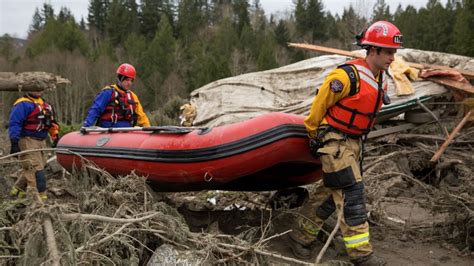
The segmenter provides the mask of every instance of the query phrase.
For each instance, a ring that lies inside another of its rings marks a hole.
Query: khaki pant
[[[22,166],[23,170],[15,184],[16,187],[25,191],[27,187],[32,188],[36,191],[36,172],[44,169],[46,162],[46,155],[41,151],[37,152],[33,152],[20,155],[19,158],[22,162]],[[46,142],[43,140],[39,140],[32,138],[28,137],[24,137],[19,140],[19,147],[22,151],[34,149],[42,149],[46,148]]]
[[[297,224],[293,230],[291,237],[304,245],[308,245],[315,240],[325,220],[336,210],[338,214],[342,211],[342,218],[340,227],[347,251],[351,259],[367,256],[372,253],[372,247],[369,241],[369,227],[366,218],[363,184],[359,166],[360,150],[360,140],[356,139],[346,138],[341,134],[334,132],[329,132],[323,137],[322,141],[328,141],[324,146],[318,150],[323,169],[324,177],[324,181],[316,185],[310,195],[309,200],[305,203],[300,212],[304,217],[298,219]]]

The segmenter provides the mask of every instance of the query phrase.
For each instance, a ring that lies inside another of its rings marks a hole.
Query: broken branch
[[[134,223],[143,221],[154,217],[160,214],[161,213],[157,212],[146,216],[138,218],[131,219],[113,218],[105,216],[96,215],[88,214],[83,214],[79,213],[73,214],[64,214],[60,215],[61,219],[63,219],[67,221],[70,220],[82,219],[87,220],[92,220],[105,222],[116,223]]]
[[[446,140],[442,145],[438,151],[434,154],[430,161],[431,162],[437,162],[441,156],[447,148],[453,139],[465,124],[470,116],[471,115],[471,111],[469,111],[464,117],[461,121],[451,133]]]

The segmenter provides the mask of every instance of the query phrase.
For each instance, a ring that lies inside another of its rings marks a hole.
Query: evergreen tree
[[[245,25],[240,35],[239,43],[240,43],[239,47],[241,51],[249,53],[255,59],[257,58],[259,49],[258,48],[256,35],[252,28],[248,25]]]
[[[87,30],[86,29],[86,25],[85,21],[83,17],[82,16],[79,24],[80,29],[83,31]]]
[[[174,63],[174,57],[176,46],[176,41],[173,35],[173,31],[168,19],[165,16],[165,19],[162,19],[159,24],[158,29],[153,40],[149,45],[143,62],[142,63],[144,70],[144,78],[148,77],[155,72],[159,73],[163,82],[172,70]]]
[[[278,67],[278,64],[275,57],[275,45],[273,41],[274,37],[272,36],[266,36],[262,45],[261,46],[259,54],[257,61],[257,69],[260,71],[271,69]]]
[[[54,10],[51,4],[45,3],[43,5],[42,12],[41,10],[42,14],[41,15],[43,19],[45,22],[46,24],[50,19],[54,19]]]
[[[348,9],[344,9],[341,19],[338,23],[337,27],[340,38],[341,44],[342,42],[343,49],[352,50],[353,48],[353,44],[355,40],[355,36],[360,33],[363,29],[367,27],[367,23],[366,19],[357,15],[351,4]]]
[[[275,39],[278,44],[286,48],[287,48],[287,43],[288,43],[290,39],[289,32],[285,24],[285,21],[283,20],[279,20],[279,22],[274,32],[275,34]]]
[[[31,22],[29,33],[32,33],[37,32],[43,29],[44,25],[44,17],[42,17],[38,8],[36,8],[32,20],[32,24]]]
[[[329,12],[326,13],[326,18],[327,38],[329,39],[336,40],[340,39],[339,29],[338,29],[337,25],[337,21],[339,18],[337,15],[335,17]]]
[[[307,17],[306,6],[306,0],[297,0],[296,3],[295,12],[294,14],[295,18],[296,30],[299,35],[300,36],[304,36],[308,29]]]
[[[205,25],[206,25],[209,17],[209,7],[207,1],[183,0],[179,2],[178,8],[177,27],[178,37],[184,40],[185,45],[192,41],[192,39],[199,29]]]
[[[237,34],[240,35],[242,30],[245,25],[250,25],[249,13],[248,8],[249,10],[249,5],[247,0],[234,0],[233,6],[234,16],[235,17],[234,22]]]
[[[158,28],[158,24],[160,21],[160,17],[161,1],[157,0],[141,0],[140,27],[140,32],[150,39],[154,36]]]
[[[253,0],[252,8],[255,10],[257,9],[261,9],[262,8],[261,5],[260,0]]]
[[[464,0],[456,6],[457,13],[453,30],[451,37],[451,43],[448,50],[461,55],[464,55],[474,57],[474,0]]]
[[[306,12],[306,19],[307,31],[311,32],[312,41],[321,43],[327,39],[326,26],[327,28],[326,22],[326,18],[325,13],[323,10],[323,5],[322,0],[308,0]]]
[[[68,21],[63,23],[51,17],[43,30],[38,33],[38,36],[28,43],[27,49],[27,53],[31,58],[41,54],[56,50],[68,52],[78,51],[85,56],[88,54],[88,44],[84,35],[77,24],[73,21]]]
[[[176,13],[174,4],[174,0],[161,0],[161,12],[162,16],[165,16],[169,21],[169,23],[173,29],[175,37],[176,35],[175,15],[175,13]]]
[[[416,22],[418,18],[419,20],[418,11],[413,6],[409,5],[403,10],[400,4],[394,15],[394,23],[400,30],[403,35],[404,46],[413,48],[417,47],[421,40],[421,36],[423,33],[418,31],[420,30],[418,23]]]
[[[385,2],[385,0],[377,0],[376,4],[374,5],[372,17],[372,22],[384,20],[382,21],[392,21],[392,15],[390,14],[390,10],[388,5]]]
[[[135,0],[113,0],[110,6],[107,23],[107,30],[108,36],[113,45],[118,45],[123,43],[127,39],[128,35],[134,32],[138,32],[139,25],[138,16],[137,5]]]
[[[146,53],[149,45],[150,45],[150,41],[146,39],[146,37],[137,33],[131,33],[127,38],[124,43],[124,48],[126,53],[128,57],[127,61],[131,63],[135,63],[135,67],[138,73],[143,73],[140,75],[143,80],[145,71],[144,67],[147,57]]]
[[[65,23],[69,21],[75,22],[75,21],[74,17],[69,9],[65,7],[61,7],[60,11],[58,15],[57,20],[61,23]]]
[[[9,61],[14,51],[13,40],[8,34],[4,34],[1,38],[0,36],[0,56],[4,57],[7,61]]]
[[[55,45],[59,50],[72,52],[77,50],[84,55],[88,55],[88,44],[84,35],[77,24],[73,21],[68,21],[59,26],[61,34],[59,35]]]
[[[108,10],[109,6],[109,0],[90,0],[90,3],[88,9],[88,18],[89,28],[97,30],[99,33],[104,34],[106,30],[106,26]]]
[[[452,30],[452,26],[454,23],[454,13],[452,13],[443,7],[439,0],[429,0],[427,4],[426,8],[420,8],[417,19],[417,25],[413,25],[419,34],[416,35],[418,45],[413,48],[436,51],[446,51],[449,44],[449,38]]]

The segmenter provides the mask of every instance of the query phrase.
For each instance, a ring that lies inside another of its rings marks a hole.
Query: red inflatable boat
[[[312,183],[321,178],[321,166],[319,161],[311,156],[309,152],[307,134],[303,124],[303,116],[281,113],[269,113],[244,122],[213,128],[154,127],[144,128],[87,128],[80,132],[70,133],[62,137],[58,145],[57,158],[60,164],[68,170],[81,166],[81,159],[75,153],[80,155],[116,176],[129,174],[132,170],[139,175],[146,176],[151,187],[158,191],[188,191],[210,189],[237,190],[274,190]]]

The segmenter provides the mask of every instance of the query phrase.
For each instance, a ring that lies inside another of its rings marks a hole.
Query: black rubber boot
[[[304,245],[298,242],[291,237],[288,237],[289,241],[289,245],[292,252],[295,257],[299,259],[307,260],[312,258],[313,256],[313,250],[314,244],[312,243],[309,245]],[[315,242],[317,241],[316,239]]]
[[[381,266],[386,265],[386,262],[381,258],[373,254],[353,260],[350,261],[356,266]]]

